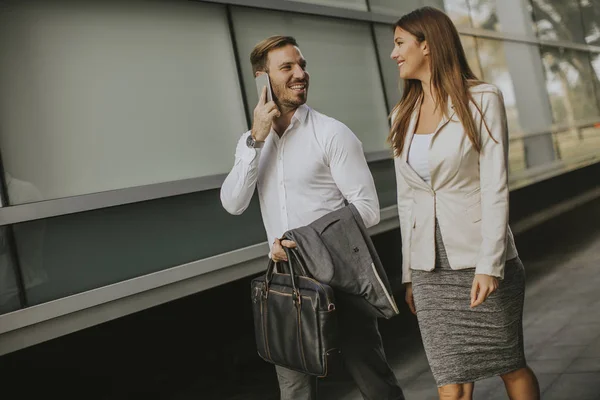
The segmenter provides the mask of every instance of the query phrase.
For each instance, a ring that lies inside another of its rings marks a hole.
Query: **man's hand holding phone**
[[[257,105],[254,110],[254,120],[252,130],[252,137],[258,142],[262,142],[266,140],[270,132],[274,119],[280,117],[280,112],[274,101],[266,102],[267,92],[267,87],[264,86]]]

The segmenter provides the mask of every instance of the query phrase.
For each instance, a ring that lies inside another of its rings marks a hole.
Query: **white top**
[[[428,134],[414,134],[409,150],[408,161],[409,164],[422,179],[427,183],[431,183],[431,179],[428,155],[429,149],[434,133]]]
[[[246,141],[250,131],[243,134],[238,143],[233,168],[226,178],[221,189],[221,200],[224,208],[231,214],[240,215],[248,206],[257,186],[263,221],[270,245],[287,230],[307,225],[320,217],[345,206],[344,199],[355,205],[367,228],[379,222],[379,204],[374,182],[363,153],[362,144],[347,126],[302,104],[296,111],[289,126],[281,138],[272,130],[261,149],[247,148]]]

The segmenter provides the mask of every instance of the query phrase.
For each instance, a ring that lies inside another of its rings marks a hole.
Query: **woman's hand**
[[[471,291],[471,302],[470,306],[473,308],[483,303],[487,298],[490,294],[497,290],[499,284],[497,278],[493,276],[481,274],[475,274]]]
[[[406,285],[405,283],[405,300],[409,307],[409,308],[414,315],[416,315],[416,310],[414,302],[413,292],[412,285],[411,283],[407,283]]]

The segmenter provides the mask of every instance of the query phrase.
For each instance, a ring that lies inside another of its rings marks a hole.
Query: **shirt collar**
[[[292,118],[293,119],[295,119],[302,124],[303,123],[305,122],[308,115],[309,107],[305,104],[303,104],[297,108]]]

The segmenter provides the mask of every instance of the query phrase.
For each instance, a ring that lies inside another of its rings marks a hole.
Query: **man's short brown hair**
[[[272,50],[289,45],[298,46],[295,38],[290,36],[284,36],[276,35],[263,40],[255,46],[250,56],[254,76],[259,71],[267,71],[268,53]]]

